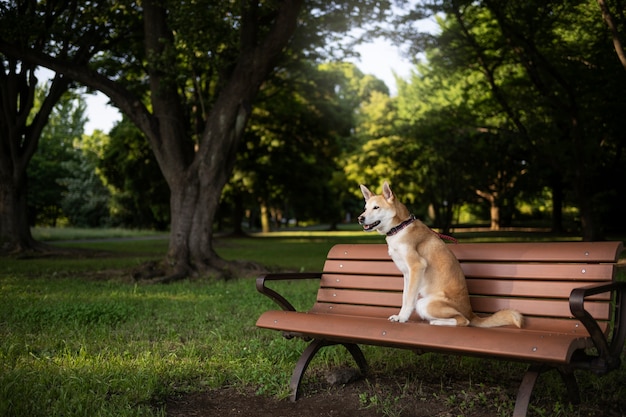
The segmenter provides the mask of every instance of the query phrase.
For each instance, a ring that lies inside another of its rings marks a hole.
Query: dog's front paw
[[[399,322],[403,323],[407,321],[408,321],[408,317],[403,317],[399,315],[393,315],[389,317],[389,321],[395,322]]]

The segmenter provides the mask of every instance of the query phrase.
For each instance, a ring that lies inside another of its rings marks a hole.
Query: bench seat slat
[[[330,320],[326,314],[316,314],[286,311],[268,311],[261,315],[257,322],[258,327],[298,333],[312,337],[341,342],[374,344],[395,347],[421,348],[438,351],[491,356],[557,364],[567,363],[575,350],[590,347],[588,338],[580,335],[526,330],[507,327],[488,329],[460,327],[431,326],[423,322],[393,323],[383,318],[374,318],[350,316],[337,316]]]
[[[319,302],[314,305],[310,313],[357,316],[388,319],[388,317],[398,312],[397,308],[389,307],[382,307],[351,305],[345,304],[346,305]],[[540,331],[547,331],[568,333],[587,336],[588,334],[586,330],[578,320],[573,319],[526,316],[524,319],[524,329],[534,329]],[[600,322],[601,331],[606,331],[608,324],[607,322]],[[409,321],[422,321],[414,312]]]
[[[617,247],[614,242],[560,242],[556,243],[548,242],[523,242],[513,243],[448,244],[449,248],[460,261],[473,261],[477,262],[485,260],[493,262],[519,261],[532,262],[579,262],[583,260],[590,263],[615,262],[621,251],[621,247]],[[354,259],[389,260],[387,244],[341,244],[333,246],[328,255],[328,259]]]

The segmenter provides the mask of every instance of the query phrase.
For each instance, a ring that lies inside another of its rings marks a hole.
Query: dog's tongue
[[[364,231],[370,231],[374,229],[374,228],[380,224],[380,221],[377,221],[371,224],[364,224],[363,227]]]

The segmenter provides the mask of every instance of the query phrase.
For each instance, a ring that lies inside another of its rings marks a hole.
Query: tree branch
[[[605,21],[611,32],[614,48],[619,59],[625,70],[626,68],[626,54],[624,51],[621,40],[620,41],[619,33],[609,9],[604,0],[596,0],[601,10],[603,18]]]
[[[35,65],[41,66],[62,74],[90,88],[100,91],[109,97],[113,103],[133,121],[147,135],[150,131],[154,136],[155,128],[152,115],[138,97],[117,83],[84,65],[78,65],[73,62],[53,57],[31,48],[25,48],[12,44],[0,39],[0,52],[16,59],[20,59]]]

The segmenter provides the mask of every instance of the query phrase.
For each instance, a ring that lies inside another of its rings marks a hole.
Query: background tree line
[[[440,1],[400,2],[351,2],[198,3],[173,10],[167,2],[136,4],[105,1],[93,8],[74,3],[10,2],[2,5],[0,47],[4,104],[2,122],[3,154],[0,165],[3,202],[22,198],[6,194],[8,188],[20,189],[8,168],[26,165],[33,180],[49,159],[63,160],[52,186],[30,180],[29,220],[52,223],[62,216],[73,224],[97,225],[116,224],[171,229],[173,237],[167,257],[182,265],[179,274],[199,269],[198,258],[213,268],[222,265],[210,247],[215,224],[239,230],[244,217],[266,228],[287,218],[336,224],[361,206],[356,185],[360,182],[375,186],[387,178],[420,216],[431,216],[433,224],[447,230],[462,212],[490,219],[493,230],[523,215],[536,216],[541,206],[549,210],[554,231],[565,228],[564,207],[573,207],[584,239],[600,239],[607,230],[624,230],[620,207],[624,201],[626,73],[620,54],[626,19],[618,1],[561,1],[555,2]],[[390,96],[385,84],[340,61],[351,52],[335,41],[351,27],[363,27],[367,20],[370,35],[385,35],[406,47],[408,55],[418,57],[412,77],[398,81],[398,95]],[[127,116],[110,133],[80,136],[80,121],[61,114],[81,109],[66,91],[74,91],[75,81],[104,92]],[[26,99],[36,82],[32,74],[38,64],[57,72],[37,104]],[[437,20],[438,32],[421,33],[415,23],[426,16]],[[43,191],[60,192],[64,197],[46,205]],[[68,34],[62,23],[81,27],[81,33]],[[41,124],[41,140],[26,141]],[[2,222],[3,242],[11,227]],[[55,111],[63,122],[54,128]],[[24,129],[17,135],[16,120]],[[210,34],[207,22],[216,22]]]

